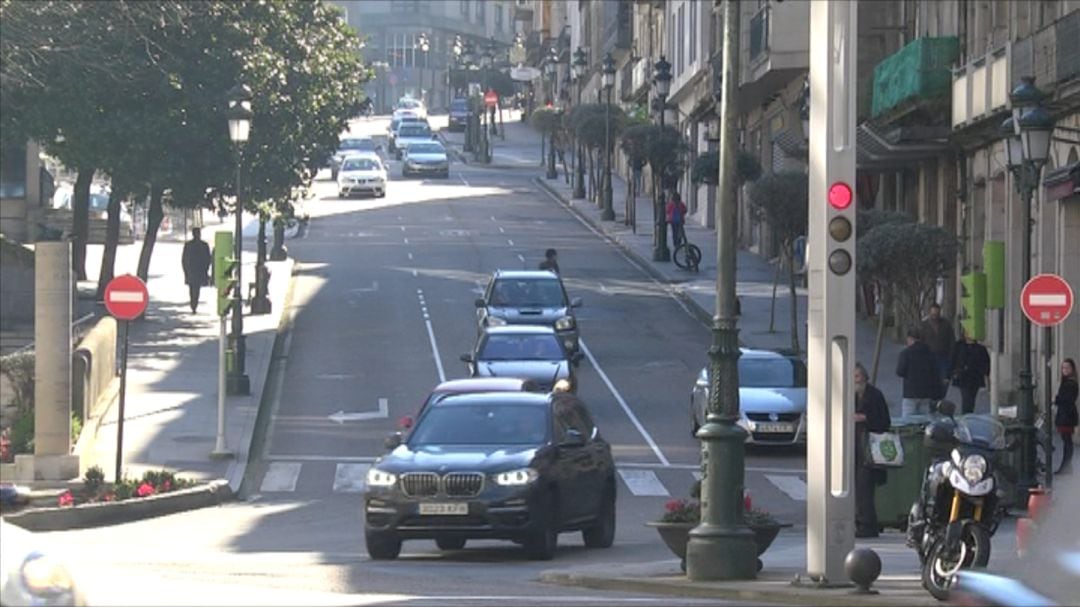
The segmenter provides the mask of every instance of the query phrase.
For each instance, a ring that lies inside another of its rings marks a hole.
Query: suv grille
[[[443,490],[447,496],[460,497],[473,497],[479,494],[483,487],[484,478],[482,474],[478,473],[448,473],[442,478]]]
[[[402,490],[407,496],[414,497],[430,497],[437,494],[439,485],[439,477],[434,473],[409,473],[402,476],[401,482]]]
[[[776,414],[776,419],[772,419],[771,414],[767,413],[747,413],[746,415],[748,419],[758,422],[771,422],[775,421],[782,422],[798,422],[801,415],[800,413],[795,412],[793,413],[784,413]]]

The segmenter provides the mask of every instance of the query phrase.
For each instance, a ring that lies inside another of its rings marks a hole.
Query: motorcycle
[[[922,581],[925,588],[938,600],[946,600],[959,572],[965,569],[985,567],[989,562],[992,538],[1005,512],[999,505],[999,484],[996,477],[995,454],[1006,449],[1004,426],[997,420],[987,415],[966,415],[957,420],[949,418],[936,421],[927,426],[924,439],[928,448],[938,456],[927,470],[919,500],[913,505],[909,515],[907,544],[918,552],[922,569]]]

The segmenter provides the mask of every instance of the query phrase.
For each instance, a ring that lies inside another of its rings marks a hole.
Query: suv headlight
[[[21,572],[22,583],[26,590],[36,598],[60,598],[62,595],[66,595],[74,590],[74,582],[69,572],[65,566],[52,557],[35,552],[26,558],[22,565]]]
[[[987,468],[986,458],[981,455],[975,454],[965,457],[962,464],[962,470],[964,477],[969,483],[974,484],[978,483],[985,475]]]
[[[486,316],[486,325],[490,327],[499,326],[504,326],[508,324],[506,319],[500,317],[494,316]]]
[[[397,478],[395,474],[382,471],[376,468],[372,468],[367,471],[366,482],[368,486],[379,487],[388,487],[393,486],[396,482]]]
[[[494,481],[497,485],[504,486],[522,486],[527,485],[535,481],[538,477],[538,472],[531,468],[524,468],[500,473],[494,475]]]
[[[574,329],[575,325],[575,320],[573,316],[565,316],[558,319],[555,323],[555,329],[561,331]]]

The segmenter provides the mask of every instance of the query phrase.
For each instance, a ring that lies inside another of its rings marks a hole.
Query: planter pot
[[[645,524],[651,527],[656,528],[665,545],[677,556],[681,559],[681,569],[685,572],[687,547],[689,539],[689,532],[699,523],[673,523],[652,521]],[[775,539],[782,528],[793,526],[789,524],[761,525],[749,526],[754,535],[758,556],[764,553]],[[758,558],[758,571],[762,569],[762,562]]]

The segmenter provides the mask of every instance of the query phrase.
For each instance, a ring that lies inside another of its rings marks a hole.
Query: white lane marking
[[[640,468],[663,469],[700,470],[702,465],[696,464],[685,464],[671,463],[667,464],[653,463],[629,462],[616,462],[616,465],[621,468]],[[785,474],[791,474],[796,475],[805,473],[805,470],[793,468],[769,467],[746,466],[744,470],[755,472]]]
[[[294,492],[301,469],[301,463],[295,462],[272,462],[267,469],[260,487],[260,492],[264,493],[271,492]]]
[[[659,480],[654,472],[650,470],[627,470],[619,469],[618,472],[631,493],[636,496],[666,496],[670,495],[664,486]]]
[[[518,257],[522,264],[524,264],[526,260],[522,254],[518,254]]]
[[[765,474],[766,478],[779,489],[796,501],[806,501],[807,497],[807,485],[802,479],[796,476]]]
[[[493,214],[491,217],[490,215],[490,220],[494,222],[498,220],[496,218]]]
[[[579,340],[579,346],[610,391],[639,432],[651,448],[660,462],[666,466],[670,464],[669,460],[666,458],[656,443],[638,419],[599,364],[583,340]]]
[[[466,185],[467,187],[471,187],[470,185],[463,175],[459,173],[459,177],[465,186]]]
[[[417,289],[418,296],[421,307],[422,315],[428,335],[440,383],[446,381],[446,377],[430,318],[424,298],[423,289]]]
[[[388,398],[378,398],[378,407],[376,411],[357,412],[349,412],[347,413],[341,410],[327,417],[331,420],[340,425],[347,421],[364,421],[374,419],[381,419],[389,417]]]
[[[402,232],[405,232],[406,230],[405,226],[399,226]]]
[[[314,377],[317,379],[332,380],[339,380],[348,379],[356,376],[353,374],[341,374],[326,373],[322,374],[318,374]]]
[[[407,257],[409,260],[413,260],[413,253],[409,252],[407,253]]]
[[[361,293],[378,292],[378,282],[373,280],[370,287],[365,287],[350,289],[350,293]]]
[[[344,456],[322,455],[270,455],[263,458],[265,461],[276,462],[282,461],[305,462],[345,462],[372,463],[378,459],[378,457],[372,456]]]
[[[333,488],[333,492],[352,493],[359,493],[364,491],[367,472],[372,465],[364,463],[339,463],[336,467]]]
[[[498,229],[500,233],[505,233],[505,229],[504,228],[500,226]]]
[[[407,238],[403,238],[404,244],[408,245],[409,243],[409,239]]]
[[[514,244],[513,240],[509,239],[508,238],[508,243],[510,247],[514,246]]]
[[[414,269],[413,268],[412,273],[413,277],[418,277],[418,270]]]

